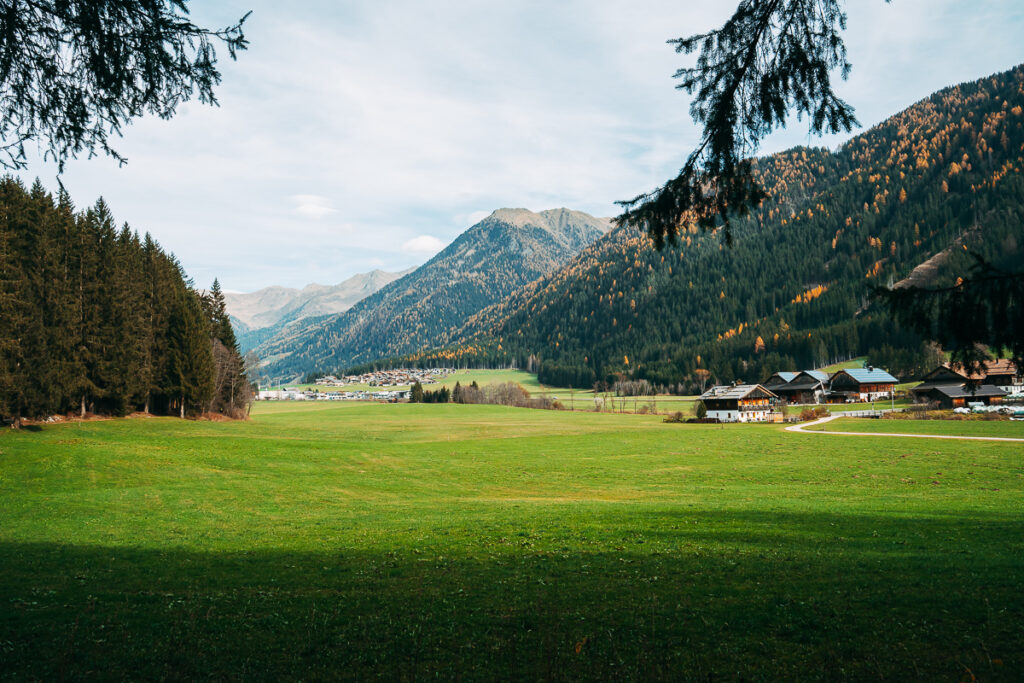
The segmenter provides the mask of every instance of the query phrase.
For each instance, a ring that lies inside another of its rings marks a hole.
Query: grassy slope
[[[826,366],[817,369],[828,374],[832,374],[840,370],[854,368],[860,368],[864,367],[866,360],[866,356],[860,356],[860,357]]]
[[[1024,601],[1018,588],[1024,579],[1024,455],[1017,444],[810,437],[771,427],[665,425],[654,417],[547,412],[455,405],[266,404],[250,423],[190,423],[167,419],[110,421],[53,427],[0,436],[0,677],[259,678],[352,676],[502,678],[961,678],[967,667],[985,680],[1015,680],[1024,673]]]

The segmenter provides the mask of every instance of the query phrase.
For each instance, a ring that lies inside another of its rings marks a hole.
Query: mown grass
[[[0,444],[0,676],[12,678],[289,678],[638,679],[942,679],[1019,680],[1023,671],[1024,459],[1020,445],[789,434],[774,426],[665,425],[657,417],[519,410],[487,405],[260,404],[248,423],[201,423],[162,419],[82,423],[2,435]]]
[[[993,420],[971,419],[960,420],[912,419],[873,419],[841,418],[827,423],[811,426],[806,429],[817,431],[838,431],[868,433],[895,433],[933,435],[1014,438],[1024,439],[1024,422],[1005,420]],[[1024,444],[1020,448],[1024,452]]]

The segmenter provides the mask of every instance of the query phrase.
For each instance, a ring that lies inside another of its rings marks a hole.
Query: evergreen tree
[[[185,289],[178,294],[171,316],[169,328],[168,381],[166,389],[175,396],[180,418],[188,414],[205,412],[214,392],[214,363],[208,324],[205,320],[199,296],[193,290]]]
[[[207,318],[199,295],[191,287],[175,258],[161,250],[148,234],[143,241],[126,225],[117,230],[109,208],[102,199],[86,212],[76,213],[69,197],[62,191],[56,200],[37,181],[29,191],[10,177],[0,179],[0,419],[13,421],[73,410],[120,414],[141,409],[185,415],[215,409],[242,416],[250,394],[241,359],[231,334],[225,333],[222,299],[211,297],[213,315]],[[230,346],[214,336],[215,322]]]

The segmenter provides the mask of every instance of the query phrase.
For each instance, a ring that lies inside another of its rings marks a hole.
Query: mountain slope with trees
[[[445,344],[452,332],[460,328],[469,317],[542,276],[550,274],[608,231],[611,222],[567,209],[555,209],[536,213],[523,209],[500,209],[464,232],[454,242],[414,272],[390,284],[343,313],[312,320],[307,324],[294,326],[256,349],[267,365],[264,372],[271,375],[302,374],[318,370],[332,370],[356,363]]]
[[[66,193],[54,199],[37,181],[30,191],[11,177],[0,179],[0,420],[11,421],[71,412],[122,415],[135,411],[181,415],[214,412],[235,416],[243,415],[251,393],[217,281],[208,294],[194,290],[174,256],[164,252],[148,234],[141,238],[126,225],[118,229],[107,204],[101,199],[91,208],[77,213]]]
[[[775,370],[811,367],[862,354],[908,377],[937,358],[921,338],[898,327],[870,298],[873,289],[902,281],[917,266],[944,250],[948,254],[930,276],[931,283],[953,283],[970,271],[975,252],[997,265],[1020,262],[1024,230],[1024,68],[1020,68],[941,91],[851,140],[834,153],[824,149],[800,148],[756,160],[753,170],[768,196],[747,219],[733,222],[733,246],[726,246],[720,232],[705,233],[692,224],[683,225],[678,246],[657,250],[647,235],[629,227],[618,228],[553,275],[532,284],[470,320],[460,334],[462,345],[441,352],[418,354],[403,362],[489,364],[511,362],[540,371],[541,381],[582,386],[623,374],[690,391],[713,379],[758,381]]]

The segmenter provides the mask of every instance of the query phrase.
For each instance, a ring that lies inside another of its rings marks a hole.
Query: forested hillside
[[[37,182],[30,191],[9,176],[0,180],[0,421],[72,412],[123,415],[137,410],[182,415],[214,411],[236,416],[243,412],[251,394],[218,285],[205,295],[194,290],[173,255],[166,253],[148,234],[142,239],[126,225],[119,229],[102,198],[90,209],[77,213],[66,193],[55,199]]]
[[[868,301],[872,288],[899,282],[920,264],[940,254],[914,276],[951,283],[971,267],[970,249],[1000,264],[1021,264],[1024,228],[1024,69],[1018,69],[944,90],[851,140],[835,153],[822,149],[797,149],[757,160],[758,177],[770,196],[749,218],[738,222],[734,246],[725,246],[719,235],[688,230],[680,244],[657,252],[645,235],[619,228],[553,275],[530,285],[470,320],[461,332],[463,344],[443,351],[419,354],[402,362],[484,364],[514,363],[539,369],[542,381],[583,387],[620,373],[690,390],[710,380],[760,380],[777,370],[806,368],[862,354],[906,377],[935,361],[935,354],[920,339],[897,328],[884,310]]]
[[[442,345],[472,315],[546,274],[552,273],[609,230],[609,221],[562,208],[536,213],[521,209],[500,209],[472,227],[432,259],[408,275],[388,285],[341,314],[312,320],[305,326],[294,326],[256,349],[267,364],[266,373],[273,375],[306,373],[316,370],[331,370],[355,363]]]

